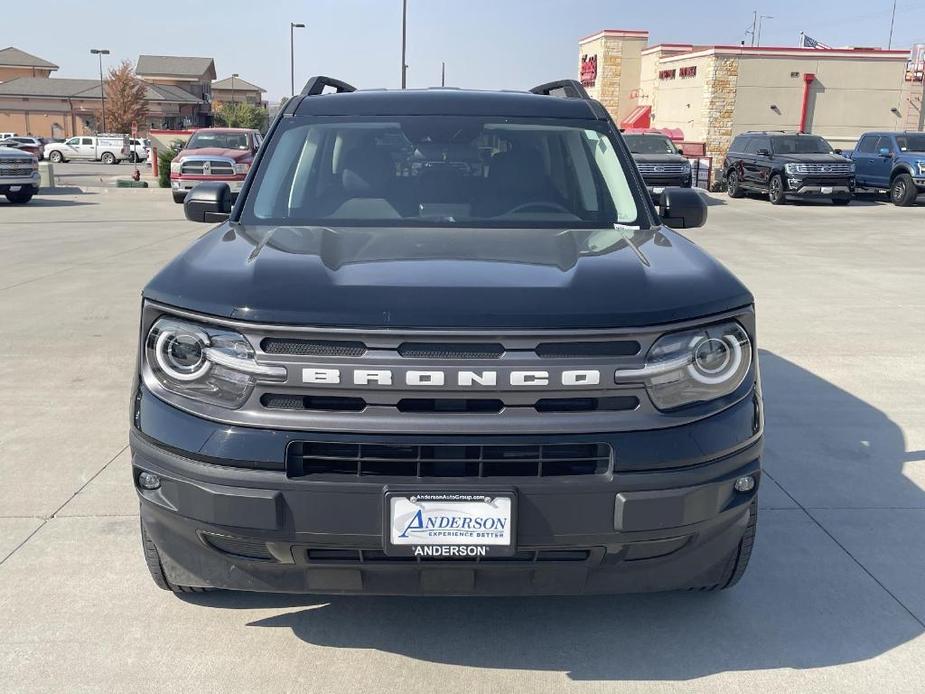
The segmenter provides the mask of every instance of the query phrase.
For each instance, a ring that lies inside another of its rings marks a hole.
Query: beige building
[[[8,47],[0,50],[0,83],[21,77],[49,77],[52,71],[58,70],[59,66],[41,58],[30,54],[14,47]]]
[[[212,58],[202,57],[139,55],[135,70],[137,76],[146,82],[156,87],[162,87],[174,93],[182,91],[193,96],[200,104],[191,117],[182,122],[172,123],[162,126],[168,128],[205,127],[212,125],[211,86],[216,79],[216,69]]]
[[[213,105],[223,103],[246,103],[259,106],[266,106],[262,96],[266,90],[254,84],[239,77],[233,76],[212,83],[212,97]]]
[[[860,134],[868,130],[923,129],[923,83],[907,70],[909,50],[792,48],[786,47],[698,46],[687,44],[664,44],[646,47],[647,32],[608,29],[581,40],[579,70],[590,94],[601,100],[621,127],[671,129],[686,142],[701,143],[706,155],[713,158],[714,174],[734,135],[747,130],[782,130],[812,132],[827,138],[834,147],[852,148]],[[596,72],[588,66],[596,61]]]

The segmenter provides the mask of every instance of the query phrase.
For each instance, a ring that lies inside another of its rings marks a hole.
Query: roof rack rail
[[[356,91],[355,87],[345,82],[330,77],[322,76],[314,76],[309,79],[300,93],[301,96],[312,96],[321,95],[326,87],[333,87],[337,93],[343,93]]]
[[[571,79],[553,81],[536,86],[529,90],[532,93],[547,96],[563,96],[567,98],[576,98],[590,101],[590,97],[584,87],[579,81]],[[554,92],[561,92],[559,95]]]

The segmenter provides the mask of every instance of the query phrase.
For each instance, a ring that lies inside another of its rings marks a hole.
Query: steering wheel
[[[559,204],[554,202],[542,201],[531,201],[519,205],[509,210],[505,213],[506,215],[515,214],[527,211],[533,208],[545,209],[562,212],[568,214],[573,214],[570,210]]]

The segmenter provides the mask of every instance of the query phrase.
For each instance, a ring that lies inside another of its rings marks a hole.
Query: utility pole
[[[290,51],[291,73],[291,96],[294,96],[294,28],[305,28],[305,23],[294,23],[290,22]]]
[[[895,19],[896,7],[897,3],[896,0],[893,0],[891,19],[889,37],[887,50],[891,49],[892,40],[893,36]]]
[[[762,28],[762,24],[764,19],[774,19],[774,16],[761,15],[758,19],[757,33],[756,42],[756,46],[760,47],[761,34]]]
[[[445,62],[442,62],[441,67],[441,87],[445,87]]]
[[[100,96],[101,100],[101,104],[102,132],[106,132],[105,109],[104,83],[102,65],[102,55],[110,55],[110,49],[90,49],[90,54],[98,55],[99,59],[99,64],[100,84],[101,92]]]
[[[401,58],[402,63],[401,70],[401,88],[406,90],[406,73],[408,65],[406,63],[406,31],[407,9],[407,0],[402,0],[402,35]]]

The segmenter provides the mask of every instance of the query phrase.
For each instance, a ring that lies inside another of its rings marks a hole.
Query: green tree
[[[267,110],[260,106],[246,103],[229,102],[220,104],[214,115],[216,125],[227,127],[252,128],[262,131],[266,128],[268,117]]]
[[[131,133],[132,123],[143,124],[148,114],[148,108],[146,98],[147,87],[135,74],[133,64],[129,60],[124,60],[117,66],[110,69],[104,89],[105,101],[106,128],[111,132],[120,133]],[[101,128],[102,120],[97,112],[97,120]]]

